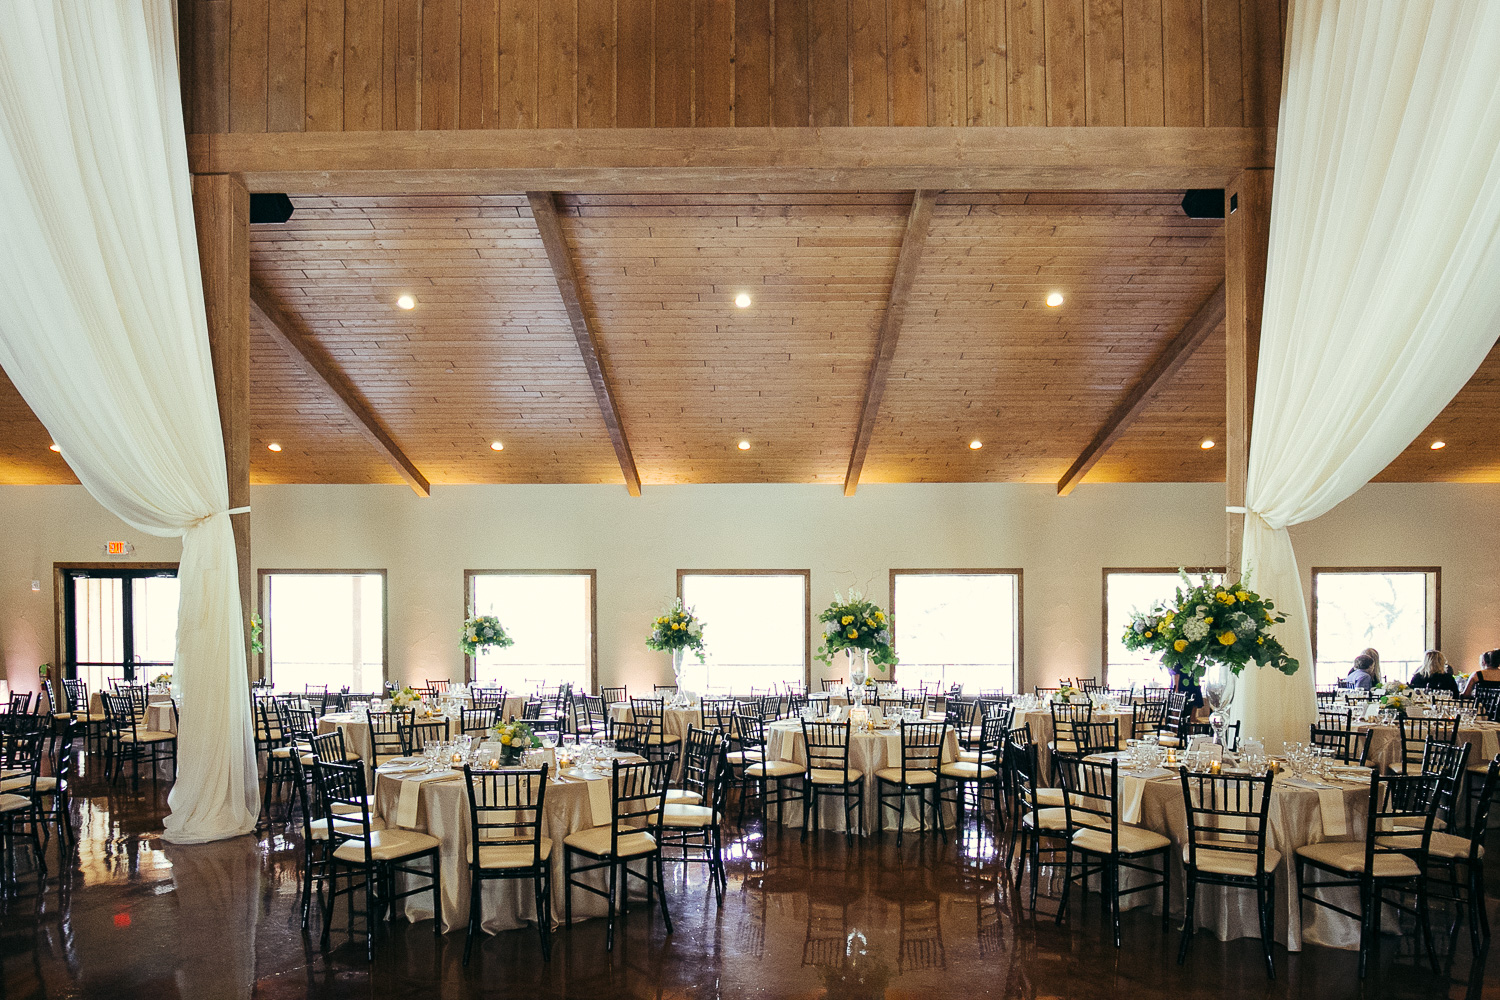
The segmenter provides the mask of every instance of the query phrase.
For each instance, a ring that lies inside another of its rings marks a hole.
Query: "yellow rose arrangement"
[[[659,651],[674,652],[678,650],[692,651],[702,663],[705,658],[705,644],[703,636],[704,623],[697,618],[692,608],[685,607],[680,599],[673,604],[670,610],[654,619],[651,631],[646,641],[648,648]]]
[[[1273,667],[1288,675],[1300,668],[1297,660],[1291,657],[1270,629],[1286,619],[1275,611],[1275,604],[1243,584],[1225,588],[1204,576],[1196,582],[1184,572],[1174,599],[1134,613],[1122,639],[1125,649],[1159,652],[1164,667],[1190,681],[1198,681],[1210,663],[1224,664],[1237,675],[1249,664]]]
[[[867,650],[871,661],[877,665],[889,666],[898,662],[891,644],[891,619],[879,607],[859,593],[851,591],[847,598],[836,592],[833,602],[818,616],[823,628],[823,640],[815,656],[824,663],[831,663],[833,656],[850,649]]]

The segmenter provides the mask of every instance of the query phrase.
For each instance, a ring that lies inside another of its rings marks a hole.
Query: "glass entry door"
[[[63,578],[65,659],[64,676],[84,680],[92,691],[107,690],[111,682],[121,680],[144,682],[171,671],[175,656],[179,587],[175,569],[108,567],[60,570]]]

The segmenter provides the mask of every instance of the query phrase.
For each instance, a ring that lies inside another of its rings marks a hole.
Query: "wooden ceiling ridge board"
[[[573,258],[562,230],[554,194],[547,191],[527,191],[527,198],[603,419],[615,451],[630,496],[641,496],[641,484],[633,456],[621,421],[615,396],[606,377],[600,355],[598,337],[589,322],[583,306],[582,292]]]
[[[431,488],[429,481],[404,453],[368,402],[339,367],[317,344],[296,318],[280,306],[270,294],[252,281],[250,293],[250,314],[306,375],[325,388],[363,436],[376,448],[418,495],[430,498]]]
[[[919,189],[914,192],[885,310],[878,332],[875,352],[866,387],[863,405],[844,485],[844,494],[851,497],[855,494],[868,450],[905,314],[908,297],[916,278],[931,222],[938,192]]]
[[[1224,323],[1226,314],[1226,287],[1221,283],[1183,327],[1152,362],[1150,366],[1110,414],[1096,434],[1057,484],[1058,495],[1065,496],[1071,492],[1142,412],[1151,400],[1183,367],[1202,343]]]
[[[194,173],[241,173],[252,191],[339,195],[447,193],[470,194],[530,190],[570,193],[729,192],[762,193],[876,190],[1156,190],[1223,187],[1246,168],[1272,166],[1276,133],[1274,127],[892,127],[846,128],[787,127],[478,130],[189,134],[189,162]]]

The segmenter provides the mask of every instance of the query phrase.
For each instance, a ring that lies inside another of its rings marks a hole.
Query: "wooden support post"
[[[249,507],[249,313],[250,293],[248,236],[249,191],[237,174],[194,175],[192,187],[208,334],[216,385],[228,483],[229,508]],[[258,663],[249,655],[249,617],[254,608],[252,593],[250,514],[231,516],[236,544],[240,593],[245,626],[248,671],[252,680],[259,675]]]
[[[1270,168],[1243,170],[1226,189],[1226,428],[1226,506],[1244,506],[1266,275],[1273,172]],[[1231,513],[1227,515],[1227,581],[1239,580],[1245,515]]]

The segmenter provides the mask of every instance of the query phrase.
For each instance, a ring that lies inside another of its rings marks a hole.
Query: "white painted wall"
[[[597,569],[600,681],[642,687],[670,676],[667,657],[644,648],[645,625],[674,594],[676,569],[810,568],[815,612],[838,590],[856,587],[887,604],[889,568],[1021,568],[1024,572],[1024,667],[1028,685],[1100,671],[1103,567],[1221,564],[1224,544],[1223,486],[1177,484],[1086,485],[1064,499],[1045,486],[1004,484],[870,485],[849,499],[836,486],[750,485],[655,487],[632,499],[618,486],[438,486],[429,500],[397,486],[253,486],[253,562],[267,568],[384,568],[389,572],[390,676],[396,680],[463,674],[456,637],[463,614],[464,569]],[[1370,485],[1334,511],[1293,533],[1305,578],[1312,566],[1441,565],[1443,647],[1465,669],[1500,640],[1500,580],[1490,567],[1500,542],[1500,485]],[[80,487],[2,486],[0,490],[0,666],[17,689],[33,688],[36,664],[53,659],[53,562],[100,560],[104,540],[123,538],[135,544],[134,561],[176,560],[180,545],[132,531],[97,505]]]

